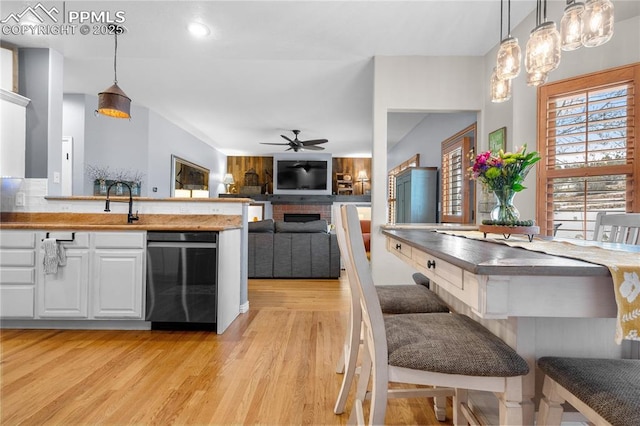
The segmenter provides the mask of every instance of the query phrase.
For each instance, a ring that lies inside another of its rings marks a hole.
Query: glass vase
[[[107,191],[107,189],[106,180],[102,179],[100,180],[99,181],[99,194],[104,195],[106,195]]]
[[[510,188],[504,188],[502,189],[497,189],[493,191],[497,202],[497,204],[492,210],[490,214],[491,219],[499,224],[511,224],[519,219],[520,215],[518,209],[514,206],[513,201],[516,192]]]

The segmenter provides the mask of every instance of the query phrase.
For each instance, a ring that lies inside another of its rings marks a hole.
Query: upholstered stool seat
[[[438,295],[423,285],[413,284],[405,285],[386,285],[376,286],[376,290],[383,314],[400,314],[421,313],[444,312],[449,312],[448,306],[442,301]]]
[[[546,375],[543,389],[544,397],[540,405],[538,424],[551,425],[560,425],[563,410],[560,404],[567,401],[592,422],[596,424],[627,425],[640,425],[640,360],[632,359],[598,359],[555,357],[542,357],[537,361],[538,366]]]
[[[431,314],[411,314],[386,317],[384,322],[386,330],[388,358],[389,365],[411,369],[438,373],[485,377],[513,377],[527,374],[529,370],[527,362],[503,341],[477,322],[462,314],[448,313],[435,313]]]

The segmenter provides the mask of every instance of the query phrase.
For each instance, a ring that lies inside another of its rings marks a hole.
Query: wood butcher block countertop
[[[81,213],[12,213],[6,212],[0,214],[0,228],[5,229],[79,230],[94,231],[123,230],[150,231],[221,231],[242,228],[242,219],[241,215],[165,214],[139,214],[139,220],[131,224],[127,224],[127,215],[120,213],[101,213],[97,214]]]

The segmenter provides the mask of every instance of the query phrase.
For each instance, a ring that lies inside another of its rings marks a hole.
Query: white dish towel
[[[43,240],[44,257],[43,261],[45,274],[56,274],[59,266],[66,266],[66,254],[63,246],[60,245],[55,238],[47,238]]]

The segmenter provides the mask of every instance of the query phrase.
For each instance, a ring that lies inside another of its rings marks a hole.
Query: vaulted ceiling
[[[40,2],[45,8],[58,7],[57,21],[76,26],[74,35],[2,35],[2,40],[20,47],[50,47],[64,55],[64,93],[96,94],[111,85],[113,77],[114,36],[91,34],[101,26],[89,23],[90,34],[82,35],[79,21],[70,22],[70,12],[108,12],[113,19],[124,19],[125,34],[118,37],[118,83],[136,105],[147,107],[229,155],[271,155],[280,149],[259,142],[282,142],[281,134],[292,136],[290,129],[301,129],[300,139],[327,138],[326,151],[338,156],[371,155],[373,68],[372,58],[377,55],[483,56],[499,42],[500,0],[426,0],[422,1],[91,1]],[[515,26],[535,9],[536,2],[515,0],[512,4],[511,26]],[[394,120],[389,137],[396,140],[417,123],[419,116]],[[1,19],[6,20],[11,12],[19,13],[34,2],[2,1]],[[186,29],[193,20],[204,24],[211,30],[208,36],[196,39]]]

